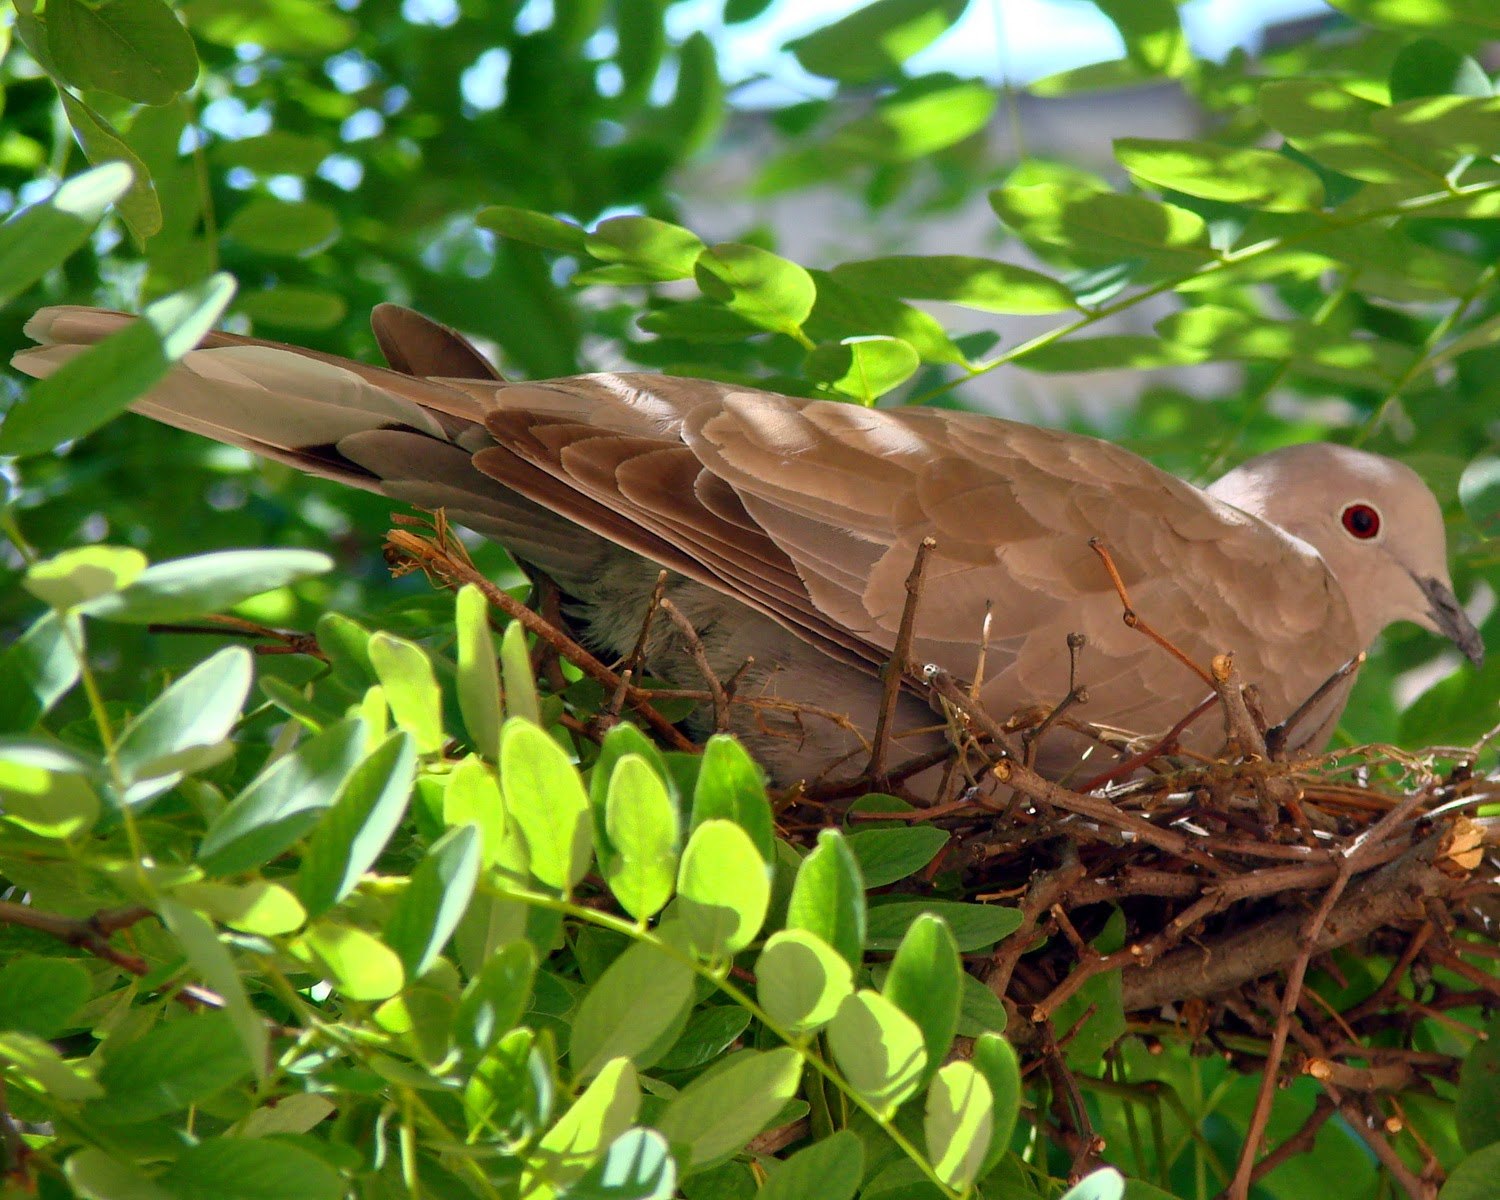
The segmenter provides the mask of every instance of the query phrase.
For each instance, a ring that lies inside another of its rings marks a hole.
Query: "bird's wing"
[[[1184,714],[1183,697],[1203,690],[1182,667],[1122,622],[1121,604],[1091,538],[1104,542],[1140,615],[1198,663],[1234,650],[1245,676],[1262,684],[1273,717],[1294,705],[1360,647],[1343,596],[1318,555],[1302,541],[1210,497],[1122,448],[1089,437],[946,410],[872,410],[838,403],[748,399],[731,394],[689,416],[683,436],[709,472],[735,489],[749,517],[788,556],[816,609],[883,652],[892,649],[906,598],[905,582],[923,537],[935,539],[915,624],[913,656],[972,678],[988,614],[987,695],[995,712],[1066,694],[1069,632],[1087,636],[1081,672],[1101,711],[1139,719],[1144,729]]]

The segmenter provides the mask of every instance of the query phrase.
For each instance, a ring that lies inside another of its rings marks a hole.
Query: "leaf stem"
[[[962,1200],[963,1194],[945,1183],[925,1157],[895,1125],[893,1121],[857,1094],[835,1069],[810,1050],[808,1042],[783,1029],[754,1001],[726,977],[669,942],[649,932],[644,933],[632,922],[554,897],[521,889],[506,888],[501,894],[509,898],[557,912],[639,940],[684,962],[793,1049],[805,1064],[843,1093],[847,1099],[878,1124],[892,1141],[948,1200]]]

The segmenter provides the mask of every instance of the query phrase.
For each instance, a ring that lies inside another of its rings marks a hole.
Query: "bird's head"
[[[1407,466],[1379,455],[1327,443],[1306,443],[1277,450],[1248,460],[1206,489],[1212,496],[1258,516],[1310,544],[1324,559],[1344,591],[1361,636],[1367,645],[1387,624],[1406,619],[1451,639],[1476,666],[1483,662],[1484,648],[1480,635],[1456,599],[1449,575],[1445,530],[1438,502],[1421,478]]]

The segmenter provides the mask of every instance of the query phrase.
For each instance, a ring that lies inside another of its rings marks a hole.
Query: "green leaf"
[[[162,207],[153,180],[145,165],[110,123],[99,113],[70,92],[60,89],[58,96],[73,133],[89,162],[97,166],[118,162],[129,168],[132,178],[130,185],[117,203],[117,213],[138,243],[142,245],[163,229]]]
[[[401,961],[395,952],[371,934],[357,928],[328,921],[319,921],[310,926],[302,936],[301,943],[312,954],[324,971],[329,982],[343,995],[352,1000],[375,1001],[387,999],[402,989],[405,979]]]
[[[172,363],[193,348],[214,323],[234,293],[234,280],[226,274],[218,274],[201,284],[156,301],[145,308],[139,320],[74,355],[31,388],[8,413],[0,433],[0,454],[26,455],[48,451],[63,442],[84,436],[113,419],[166,374]]]
[[[929,901],[902,901],[872,906],[868,919],[868,943],[871,950],[894,951],[913,922],[925,913],[942,917],[953,935],[960,952],[969,953],[989,948],[1020,926],[1022,916],[1017,909],[988,905],[933,900]]]
[[[1393,29],[1430,31],[1445,36],[1494,37],[1500,34],[1500,15],[1487,0],[1431,0],[1427,3],[1411,3],[1407,0],[1329,0],[1331,5],[1362,23]]]
[[[460,761],[449,774],[443,796],[442,819],[446,827],[476,825],[480,833],[480,850],[482,865],[491,867],[508,861],[507,851],[509,840],[504,805],[497,779],[492,768],[478,758],[471,755]]]
[[[316,0],[189,0],[184,6],[197,37],[233,49],[247,43],[256,45],[271,53],[322,57],[342,49],[354,38],[357,28],[352,19]]]
[[[609,778],[605,819],[610,855],[603,865],[605,880],[625,911],[644,924],[670,900],[676,878],[680,833],[678,809],[658,774],[644,758],[631,752],[618,759]]]
[[[1424,162],[1394,151],[1371,127],[1373,119],[1384,107],[1342,88],[1333,80],[1305,77],[1271,82],[1260,88],[1259,105],[1263,119],[1318,165],[1372,184],[1399,183],[1421,180],[1443,189],[1443,165],[1436,159]]]
[[[116,761],[123,778],[138,780],[197,769],[224,758],[225,743],[237,723],[252,680],[252,656],[244,647],[232,646],[218,652],[181,677],[125,727],[116,746]]]
[[[846,842],[856,861],[866,889],[879,888],[909,877],[929,864],[949,842],[948,832],[931,825],[918,824],[901,828],[883,829],[862,829],[846,835]]]
[[[1323,184],[1315,173],[1284,155],[1251,147],[1229,147],[1206,142],[1136,138],[1115,139],[1115,157],[1133,177],[1161,188],[1166,188],[1201,198],[1249,206],[1271,212],[1296,212],[1320,208],[1324,200]]]
[[[44,1039],[51,1038],[69,1026],[70,1020],[89,996],[92,981],[84,967],[74,960],[28,954],[22,954],[12,958],[0,968],[0,1030],[20,1032]]]
[[[646,268],[653,277],[662,280],[692,278],[695,262],[705,246],[700,238],[689,230],[667,222],[645,216],[621,216],[602,221],[587,237],[584,249],[594,258],[607,263],[617,263]]]
[[[419,754],[430,755],[441,750],[446,741],[443,725],[442,698],[430,659],[419,645],[380,630],[371,637],[368,648],[370,659],[397,726],[411,735]]]
[[[200,866],[211,875],[227,875],[255,869],[285,851],[317,823],[322,812],[334,803],[349,776],[364,754],[365,728],[359,721],[345,721],[330,727],[264,769],[222,812],[210,822],[196,856]]]
[[[90,1107],[90,1115],[107,1124],[136,1124],[189,1107],[239,1082],[250,1073],[251,1065],[230,1016],[220,1011],[170,1017],[135,1039],[116,1045],[112,1040],[98,1079],[107,1095]]]
[[[753,941],[766,917],[770,899],[770,869],[746,831],[739,824],[715,818],[695,828],[682,855],[677,881],[678,901],[677,909],[692,950],[700,957],[713,963],[730,959]]]
[[[87,779],[94,771],[94,764],[59,755],[51,744],[7,739],[0,743],[0,816],[14,825],[44,838],[72,838],[93,828],[103,805]]]
[[[1476,1040],[1461,1064],[1457,1099],[1454,1110],[1459,1138],[1464,1148],[1472,1154],[1500,1140],[1500,1018],[1491,1018],[1483,1032],[1485,1036]],[[0,994],[3,994],[4,977],[0,974]]]
[[[1151,72],[1172,77],[1184,75],[1192,67],[1192,55],[1178,17],[1176,5],[1172,0],[1094,0],[1095,4],[1116,26],[1125,42],[1127,55],[1141,67]]]
[[[805,371],[808,377],[872,406],[877,398],[903,383],[915,373],[921,361],[915,349],[902,340],[878,335],[842,339],[839,343],[822,343],[807,356]]]
[[[396,900],[385,926],[385,941],[401,960],[408,979],[415,979],[426,973],[451,938],[470,901],[478,880],[481,857],[479,829],[471,824],[451,829],[434,844],[410,876],[408,886]]]
[[[76,88],[108,91],[140,104],[163,105],[192,87],[198,75],[198,62],[193,40],[167,4],[159,0],[101,0],[96,4],[79,0],[48,0],[45,9],[49,51],[56,69]]]
[[[70,1155],[63,1165],[63,1171],[75,1192],[88,1200],[176,1200],[173,1195],[162,1188],[149,1176],[91,1146]]]
[[[1124,1200],[1126,1193],[1126,1183],[1123,1177],[1112,1168],[1101,1168],[1087,1176],[1062,1196],[1060,1200]]]
[[[757,994],[761,1006],[782,1029],[795,1037],[815,1032],[832,1019],[845,999],[853,993],[853,972],[849,962],[813,933],[803,930],[779,930],[768,938],[755,966]]]
[[[801,1060],[792,1048],[783,1047],[767,1052],[745,1051],[736,1053],[692,1081],[668,1103],[655,1125],[660,1134],[681,1150],[686,1171],[738,1151],[771,1121],[796,1091],[801,1074]]]
[[[280,285],[272,288],[241,293],[237,305],[238,310],[251,318],[257,325],[266,324],[293,330],[320,331],[334,327],[347,316],[348,306],[342,296],[327,290]]]
[[[719,72],[714,42],[701,30],[694,30],[682,43],[677,52],[677,86],[670,102],[661,111],[661,124],[667,137],[678,144],[680,153],[685,156],[703,148],[711,141],[723,123],[725,108],[725,87]]]
[[[465,584],[456,597],[455,629],[457,637],[456,687],[460,711],[471,742],[477,752],[491,762],[497,761],[501,726],[503,717],[498,664],[494,642],[490,629],[488,604],[482,592],[472,584]]]
[[[691,1070],[703,1066],[720,1057],[744,1034],[750,1023],[751,1013],[733,1003],[698,1009],[690,1016],[681,1034],[668,1052],[655,1064],[659,1072]]]
[[[873,111],[844,125],[833,135],[828,151],[849,158],[889,164],[911,163],[946,149],[980,132],[989,124],[998,102],[998,92],[987,82],[939,74],[909,81],[878,101]]]
[[[29,566],[22,580],[26,590],[58,612],[74,608],[98,597],[122,590],[143,572],[147,565],[146,556],[132,548],[98,545],[75,548]]]
[[[674,338],[692,342],[738,342],[748,337],[762,332],[756,325],[704,299],[669,303],[644,313],[637,318],[637,324],[643,331],[665,338]]]
[[[219,939],[218,932],[207,919],[176,899],[165,897],[157,902],[157,911],[164,925],[181,948],[192,968],[223,1001],[223,1011],[229,1017],[238,1036],[247,1062],[257,1077],[263,1080],[268,1070],[269,1037],[265,1018],[252,1007],[244,982],[232,957]]]
[[[158,1179],[176,1200],[279,1200],[292,1195],[301,1200],[340,1200],[346,1189],[342,1176],[320,1156],[281,1138],[241,1138],[219,1137],[207,1139],[185,1149]]]
[[[976,1038],[971,1059],[973,1066],[982,1073],[989,1087],[993,1105],[993,1119],[991,1141],[980,1170],[981,1177],[988,1174],[1008,1150],[1019,1115],[1022,1096],[1022,1086],[1019,1063],[1015,1051],[1005,1039],[993,1033],[985,1033]]]
[[[503,237],[538,247],[581,257],[587,253],[586,243],[588,235],[580,226],[539,212],[508,206],[493,206],[480,210],[474,219],[479,226],[493,231]]]
[[[1438,1193],[1438,1200],[1491,1200],[1494,1194],[1495,1179],[1500,1176],[1500,1142],[1487,1146],[1463,1159],[1450,1171],[1446,1182]]]
[[[632,1125],[640,1104],[640,1091],[635,1070],[628,1059],[617,1058],[604,1065],[587,1089],[549,1130],[529,1156],[530,1169],[522,1178],[521,1195],[536,1195],[562,1189],[583,1175],[605,1152],[606,1148]]]
[[[942,1066],[929,1085],[924,1117],[924,1134],[928,1157],[936,1174],[948,1185],[963,1193],[979,1177],[991,1140],[993,1120],[991,1091],[984,1075],[968,1062],[960,1060]]]
[[[534,723],[513,717],[502,728],[500,751],[500,778],[507,813],[523,831],[530,854],[530,872],[544,884],[565,895],[586,875],[592,858],[592,823],[587,796],[577,771],[562,748]]]
[[[275,936],[295,932],[306,922],[306,911],[293,893],[282,885],[263,879],[253,879],[243,883],[235,884],[212,881],[196,881],[183,884],[175,888],[174,895],[185,903],[230,927],[244,932],[266,936]]]
[[[925,362],[961,365],[966,362],[965,356],[936,320],[927,313],[891,297],[847,287],[828,272],[814,271],[812,275],[817,289],[816,304],[804,327],[806,335],[818,341],[837,341],[847,337],[878,335],[897,337],[914,347]]]
[[[333,145],[324,137],[280,129],[273,129],[265,134],[216,143],[211,152],[211,159],[217,165],[226,167],[239,166],[265,176],[290,175],[311,176],[328,156],[333,153]]]
[[[1073,309],[1077,305],[1067,286],[1049,276],[1003,261],[955,255],[901,255],[846,263],[834,268],[833,277],[845,286],[859,290],[871,290],[904,298],[943,301],[990,312],[1013,314],[1044,314]]]
[[[1482,456],[1471,461],[1464,470],[1459,483],[1459,497],[1466,515],[1485,538],[1500,537],[1500,457]]]
[[[1068,202],[1062,216],[1062,231],[1066,247],[1083,262],[1103,265],[1119,259],[1139,257],[1160,271],[1188,271],[1214,258],[1204,220],[1186,209],[1137,196],[1112,194],[1083,195]]]
[[[81,1064],[65,1061],[49,1043],[31,1035],[14,1031],[0,1034],[0,1064],[5,1064],[10,1072],[33,1081],[39,1090],[51,1100],[69,1104],[95,1099],[105,1092]]]
[[[501,641],[500,661],[503,684],[504,706],[507,717],[522,719],[536,725],[541,724],[540,703],[535,680],[531,667],[524,629],[519,621],[513,621],[505,628]]]
[[[251,598],[330,571],[334,562],[321,552],[295,549],[221,551],[152,564],[123,591],[99,598],[80,609],[86,616],[129,624],[172,623],[229,608]]]
[[[351,893],[382,852],[405,813],[415,778],[416,756],[410,737],[399,731],[390,735],[346,776],[334,802],[322,816],[307,843],[298,872],[296,889],[310,916],[318,917]]]
[[[862,990],[845,998],[825,1034],[834,1059],[850,1087],[881,1114],[888,1117],[919,1088],[927,1065],[922,1030],[894,1004],[874,991]]]
[[[612,963],[586,993],[572,1023],[568,1055],[577,1077],[588,1078],[613,1059],[627,1057],[646,1070],[663,1056],[681,1032],[693,1000],[695,973],[686,962],[646,942],[632,945]]]
[[[865,1155],[859,1137],[848,1129],[843,1129],[806,1147],[779,1164],[773,1164],[765,1185],[755,1194],[758,1200],[852,1200],[864,1175]]]
[[[275,257],[307,257],[326,249],[338,239],[340,232],[338,216],[332,208],[315,201],[289,201],[263,195],[251,200],[234,213],[224,230],[226,236],[259,253]]]
[[[668,1200],[675,1194],[677,1177],[676,1165],[666,1141],[655,1130],[635,1128],[626,1131],[612,1142],[602,1158],[567,1189],[568,1200]]]
[[[759,326],[778,332],[791,333],[799,329],[813,309],[817,290],[812,277],[799,265],[758,247],[734,243],[720,243],[703,251],[696,260],[694,275],[704,295]]]
[[[690,832],[711,818],[734,821],[747,832],[766,863],[774,861],[774,821],[766,791],[764,772],[736,739],[717,733],[705,744],[694,788]]]
[[[1391,102],[1395,104],[1423,97],[1450,94],[1468,96],[1488,96],[1493,94],[1493,88],[1485,71],[1474,59],[1433,38],[1419,38],[1402,47],[1392,64],[1389,83]]]
[[[1500,133],[1500,98],[1487,95],[1479,97],[1440,95],[1414,99],[1374,113],[1370,119],[1370,131],[1389,140],[1395,151],[1424,157],[1433,156],[1442,164],[1454,163],[1468,156],[1486,155],[1493,149],[1495,137]]]
[[[483,1055],[516,1026],[529,1005],[537,963],[536,951],[527,940],[508,943],[486,959],[480,970],[464,988],[454,1019],[454,1036],[458,1043],[477,1055]]]
[[[926,913],[910,925],[898,948],[882,987],[882,994],[915,1022],[922,1031],[929,1069],[934,1070],[945,1058],[956,1032],[964,974],[956,943],[945,922],[938,917]]]
[[[134,179],[127,163],[115,161],[90,169],[63,181],[48,198],[21,211],[0,226],[0,305],[7,304],[82,246],[108,210],[127,193]]]
[[[786,924],[788,929],[808,931],[839,953],[856,971],[861,964],[866,935],[865,887],[856,860],[845,839],[835,830],[821,830],[816,846],[801,863],[792,891]]]
[[[851,14],[787,45],[806,71],[848,83],[866,83],[898,75],[903,62],[945,33],[967,8],[967,0],[878,0],[855,9]]]
[[[0,678],[7,682],[0,690],[0,734],[27,731],[78,683],[80,672],[75,646],[83,646],[83,629],[75,614],[63,617],[48,611],[0,654]]]

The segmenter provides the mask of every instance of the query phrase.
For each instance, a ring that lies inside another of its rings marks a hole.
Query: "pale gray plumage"
[[[1121,605],[1089,538],[1105,541],[1141,615],[1198,663],[1232,650],[1242,675],[1258,685],[1267,717],[1280,721],[1393,620],[1410,620],[1450,637],[1477,663],[1483,648],[1452,595],[1439,505],[1415,472],[1386,458],[1326,444],[1301,445],[1253,459],[1202,491],[1103,441],[967,413],[919,409],[879,411],[693,379],[611,374],[506,384],[462,337],[407,310],[382,305],[374,328],[393,370],[216,333],[134,407],[145,415],[449,517],[499,541],[558,582],[594,646],[621,655],[634,644],[660,564],[675,573],[670,593],[699,630],[715,669],[725,678],[754,656],[740,694],[782,697],[844,713],[868,736],[905,601],[904,582],[923,537],[935,538],[910,657],[973,678],[987,611],[990,627],[981,698],[995,716],[1059,700],[1068,691],[1068,633],[1086,635],[1080,674],[1091,699],[1077,715],[1096,725],[1147,734],[1167,729],[1206,694],[1200,679],[1121,621]],[[862,764],[861,738],[824,720],[737,709],[736,727],[781,782],[855,773]],[[16,356],[19,369],[40,376],[131,318],[93,309],[55,308],[38,313],[26,330],[41,346]],[[679,636],[656,622],[647,665],[677,686],[703,686]],[[897,722],[900,738],[896,759],[940,745],[932,709],[907,692]],[[1102,770],[1113,758],[1084,736],[1059,729],[1044,744],[1042,769],[1062,776],[1089,754]],[[1321,746],[1343,708],[1347,687],[1308,717],[1293,742]],[[1223,741],[1222,718],[1210,711],[1187,731],[1186,743],[1210,751]],[[1361,539],[1344,528],[1343,512],[1355,503],[1377,511],[1379,532]]]

